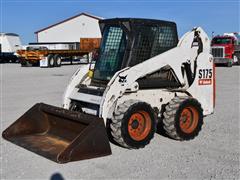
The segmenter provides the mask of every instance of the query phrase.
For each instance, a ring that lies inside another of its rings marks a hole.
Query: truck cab
[[[239,61],[239,50],[240,44],[239,46],[239,41],[236,37],[228,35],[225,35],[221,36],[216,36],[212,39],[211,46],[212,56],[213,54],[215,64],[224,64],[230,67],[235,63],[238,63]]]

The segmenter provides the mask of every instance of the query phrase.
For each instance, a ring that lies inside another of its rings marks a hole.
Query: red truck
[[[211,49],[215,64],[224,64],[230,67],[234,64],[236,64],[240,65],[240,34],[238,33],[224,33],[224,35],[220,36],[219,35],[214,37],[211,42]]]

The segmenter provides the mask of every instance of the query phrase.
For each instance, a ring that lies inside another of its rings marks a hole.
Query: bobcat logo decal
[[[127,75],[125,76],[119,76],[119,82],[122,83],[126,83],[127,82],[126,77],[127,79]]]

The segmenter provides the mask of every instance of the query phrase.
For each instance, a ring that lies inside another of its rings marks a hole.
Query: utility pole
[[[214,37],[214,33],[215,33],[213,30],[211,34],[212,38]]]

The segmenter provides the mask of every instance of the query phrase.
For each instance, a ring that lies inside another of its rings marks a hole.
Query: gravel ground
[[[129,150],[121,148],[111,144],[113,155],[95,159],[75,162],[64,164],[57,164],[6,141],[1,138],[1,179],[49,179],[54,176],[57,180],[57,175],[61,176],[65,179],[172,179],[240,179],[239,145],[240,141],[239,110],[239,104],[240,100],[239,95],[239,78],[240,66],[235,66],[231,68],[223,67],[217,67],[217,98],[216,107],[214,115],[206,117],[204,126],[198,137],[191,141],[187,142],[179,142],[157,134],[150,144],[143,149],[139,150]],[[35,67],[27,68],[23,68],[18,64],[2,64],[0,67],[2,72],[1,83],[2,93],[0,101],[1,102],[1,132],[33,105],[37,102],[43,102],[55,105],[60,106],[62,99],[62,95],[69,79],[78,66],[63,66],[60,68],[46,69]]]

